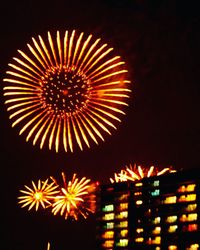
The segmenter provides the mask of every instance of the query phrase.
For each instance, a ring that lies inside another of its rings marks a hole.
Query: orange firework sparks
[[[59,192],[57,189],[58,186],[53,182],[50,184],[48,184],[48,178],[47,180],[43,182],[40,180],[39,179],[37,187],[36,185],[32,180],[32,187],[34,188],[31,188],[25,185],[26,190],[20,190],[21,193],[26,194],[17,198],[21,201],[17,202],[20,204],[23,204],[22,207],[29,206],[28,210],[32,209],[35,205],[35,210],[37,211],[40,205],[44,208],[47,206],[51,205],[51,204],[50,200]]]
[[[4,80],[7,84],[4,88],[5,103],[8,107],[7,110],[11,113],[9,118],[13,120],[12,127],[21,123],[21,128],[19,134],[26,132],[26,141],[33,140],[33,145],[39,143],[41,150],[46,142],[50,150],[54,148],[58,152],[62,147],[66,152],[71,151],[72,153],[77,144],[82,151],[84,146],[90,147],[91,141],[94,141],[97,145],[100,138],[104,142],[104,133],[112,134],[110,129],[116,129],[115,121],[120,122],[120,116],[125,114],[121,107],[127,106],[127,100],[131,91],[126,85],[131,82],[127,79],[127,71],[119,56],[112,56],[112,52],[113,48],[108,48],[106,44],[101,44],[100,39],[92,41],[92,34],[84,39],[84,33],[78,35],[74,29],[71,34],[67,30],[62,38],[58,30],[55,40],[48,31],[48,36],[45,41],[40,35],[37,39],[33,38],[31,44],[27,44],[28,48],[26,53],[18,49],[19,57],[13,57],[14,62],[9,64],[10,70],[6,72],[7,76]]]
[[[136,181],[141,179],[145,177],[157,176],[167,173],[177,172],[176,171],[170,168],[165,168],[159,171],[158,169],[153,166],[152,166],[149,168],[143,168],[140,166],[136,166],[136,164],[132,167],[131,163],[129,167],[127,165],[126,169],[120,171],[120,173],[116,173],[114,174],[114,178],[110,178],[111,183],[117,182],[132,181]]]
[[[77,220],[79,215],[82,215],[86,219],[90,212],[91,213],[95,212],[95,196],[94,192],[96,187],[95,184],[88,184],[90,183],[90,179],[86,179],[86,177],[83,177],[80,181],[77,177],[76,179],[76,174],[74,174],[72,180],[67,183],[66,178],[64,173],[62,173],[63,182],[65,186],[61,188],[61,191],[59,195],[55,196],[53,205],[52,212],[55,216],[58,212],[60,215],[64,215],[65,219],[69,218],[67,217],[71,217],[76,220]],[[53,178],[52,179],[56,182]]]

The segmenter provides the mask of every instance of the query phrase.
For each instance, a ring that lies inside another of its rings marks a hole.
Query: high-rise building
[[[105,185],[101,186],[99,192],[99,197],[97,215],[97,239],[98,249],[102,249],[111,250],[115,249],[128,250],[132,249],[136,250],[146,249],[165,250],[195,250],[200,249],[200,174],[197,168],[192,170],[181,171],[164,175],[146,178],[133,182],[123,182]]]

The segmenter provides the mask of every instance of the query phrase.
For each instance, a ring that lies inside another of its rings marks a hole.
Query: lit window
[[[118,228],[127,228],[128,226],[128,222],[126,221],[121,221],[115,226]]]
[[[124,229],[120,231],[120,233],[122,237],[126,237],[128,233],[128,230],[126,229]]]
[[[136,205],[140,205],[144,203],[143,202],[142,200],[137,200],[136,203]]]
[[[178,249],[176,245],[170,245],[169,247],[168,245],[168,250],[177,250]]]
[[[102,238],[106,239],[110,239],[114,237],[114,231],[106,231],[102,236]]]
[[[142,195],[142,192],[135,192],[134,195],[137,196]]]
[[[144,185],[140,182],[138,183],[136,183],[135,186],[140,186]]]
[[[195,190],[196,184],[189,184],[186,188],[187,193],[188,192],[191,192]]]
[[[128,209],[128,203],[120,203],[120,207],[119,205],[120,210],[123,210]]]
[[[189,194],[185,195],[181,195],[178,201],[180,202],[191,201],[195,201],[196,199],[196,194]]]
[[[178,192],[191,192],[195,190],[196,184],[190,184],[186,186],[184,185],[180,186],[178,190]]]
[[[155,217],[155,219],[151,222],[154,224],[159,224],[161,220],[161,218],[159,217]]]
[[[137,228],[136,231],[138,233],[142,233],[144,231],[143,228]]]
[[[189,212],[192,211],[193,211],[197,208],[197,204],[189,204],[186,208],[185,210]]]
[[[119,242],[116,243],[116,246],[123,247],[128,246],[128,239],[120,239]]]
[[[106,206],[102,208],[102,211],[107,212],[113,211],[114,209],[114,205],[112,204],[108,204],[110,205],[104,205]]]
[[[178,188],[178,192],[182,192],[181,193],[186,191],[186,189],[185,185],[183,185]]]
[[[189,224],[187,228],[189,232],[193,231],[197,231],[198,227],[198,225],[196,224]]]
[[[160,190],[159,189],[155,189],[152,193],[151,191],[151,195],[154,196],[159,196],[160,194]]]
[[[157,236],[153,239],[150,237],[147,242],[147,244],[151,244],[149,245],[153,244],[157,244],[157,245],[161,243],[161,237],[159,236]]]
[[[160,234],[161,230],[161,227],[155,227],[155,228],[152,232],[152,234]]]
[[[119,214],[117,214],[115,218],[117,219],[121,219],[129,217],[128,216],[128,211],[124,211],[120,212]]]
[[[104,242],[105,243],[101,245],[105,248],[112,247],[113,247],[114,241],[115,240],[107,240]]]
[[[157,246],[155,249],[156,250],[160,250],[161,248]]]
[[[157,187],[158,185],[159,187],[159,180],[155,180],[153,183],[153,186]]]
[[[169,225],[168,231],[169,233],[173,233],[177,230],[178,226],[176,225],[171,225],[170,227]]]
[[[142,237],[137,237],[139,238],[135,238],[135,242],[143,242],[144,240],[144,238]]]
[[[193,221],[197,220],[197,213],[193,213],[186,215],[187,214],[183,214],[180,218],[181,223],[182,222]]]
[[[114,218],[114,213],[107,213],[109,214],[105,214],[102,219],[105,220],[113,220]]]
[[[193,244],[186,248],[186,250],[198,250],[199,249],[199,245],[200,244],[197,243]]]
[[[187,201],[192,201],[196,200],[196,194],[188,194],[186,198]]]
[[[114,228],[114,222],[108,222],[107,224],[106,222],[106,227],[107,229],[111,229]]]
[[[170,197],[166,197],[164,201],[165,204],[169,204],[176,203],[177,197],[175,196],[168,196]]]
[[[166,220],[166,222],[171,223],[175,222],[177,220],[177,216],[175,215],[171,216],[168,216]]]
[[[188,214],[188,221],[193,221],[197,220],[197,213],[190,213],[192,214]]]

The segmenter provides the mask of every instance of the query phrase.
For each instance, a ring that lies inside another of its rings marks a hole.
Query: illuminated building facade
[[[98,249],[104,249],[108,250],[117,249],[126,250],[133,249],[178,250],[195,250],[200,249],[200,177],[198,170],[190,171],[192,170],[173,173],[161,176],[156,176],[133,182],[125,182],[117,183],[101,186],[98,203],[97,222],[97,239]]]

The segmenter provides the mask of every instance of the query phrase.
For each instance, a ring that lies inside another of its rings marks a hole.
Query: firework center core
[[[67,113],[71,113],[75,112],[86,104],[89,94],[89,82],[83,74],[78,73],[74,70],[64,68],[62,69],[54,69],[47,71],[41,82],[43,86],[42,91],[42,100],[43,104],[49,108],[53,112],[62,114]]]

